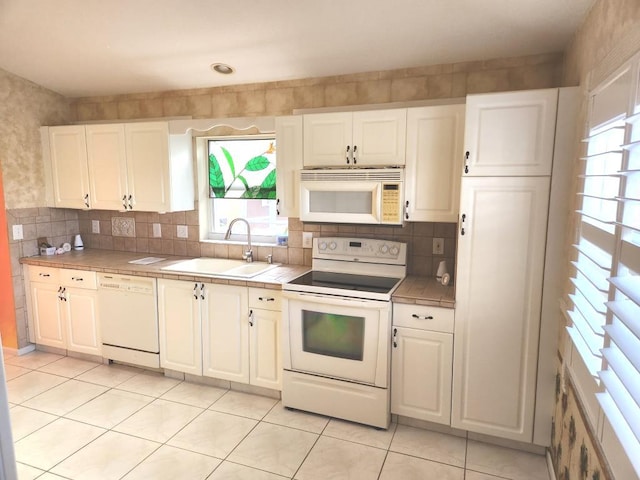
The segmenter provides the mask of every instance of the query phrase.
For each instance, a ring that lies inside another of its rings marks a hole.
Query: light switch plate
[[[157,238],[161,237],[161,224],[159,223],[153,223],[152,226],[152,231],[153,237]]]
[[[92,220],[92,233],[95,234],[99,234],[100,232],[100,224],[99,220]]]
[[[13,240],[21,240],[24,238],[23,233],[23,226],[20,224],[16,225],[13,225],[12,229],[13,231]]]
[[[313,233],[311,232],[303,232],[302,235],[303,236],[302,240],[302,244],[303,248],[312,248],[313,244]]]
[[[433,238],[433,245],[432,254],[435,255],[443,255],[444,253],[444,239],[442,238]]]

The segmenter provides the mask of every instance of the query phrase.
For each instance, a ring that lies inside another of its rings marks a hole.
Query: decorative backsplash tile
[[[111,217],[112,229],[112,235],[118,237],[135,237],[135,222],[134,218],[128,217]]]

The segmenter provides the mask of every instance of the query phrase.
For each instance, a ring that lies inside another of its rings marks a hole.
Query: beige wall
[[[76,120],[85,121],[186,116],[197,118],[214,118],[240,116],[280,115],[291,114],[294,109],[329,107],[463,97],[467,94],[500,91],[554,87],[560,85],[563,59],[562,54],[547,54],[494,60],[438,65],[417,68],[281,82],[221,87],[217,88],[75,99],[72,105]]]
[[[587,111],[587,97],[589,88],[596,85],[640,49],[640,0],[597,0],[573,38],[565,53],[565,61],[563,75],[563,86],[579,85],[583,99],[578,125],[580,138],[584,137],[584,128]],[[588,420],[572,382],[568,379],[565,392],[559,382],[557,386],[552,451],[553,463],[558,480],[581,478],[606,479],[626,467],[619,462],[609,462]],[[559,352],[561,357],[566,342],[570,341],[560,324],[561,338]],[[573,240],[574,215],[568,214],[569,244]],[[576,179],[581,167],[577,159],[574,168]],[[577,181],[567,187],[576,192]],[[582,145],[576,145],[577,156],[581,154]],[[567,256],[571,255],[571,247],[566,245]],[[565,294],[571,288],[567,285]],[[616,478],[633,478],[620,476]],[[570,265],[567,257],[566,265]]]
[[[39,127],[43,125],[56,125],[68,123],[71,119],[68,99],[12,74],[0,69],[0,164],[3,174],[6,209],[44,206],[44,177],[41,156]]]

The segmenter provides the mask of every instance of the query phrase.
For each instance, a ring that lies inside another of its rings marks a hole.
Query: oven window
[[[302,310],[303,348],[305,352],[334,357],[359,361],[363,360],[365,318],[356,316],[332,314],[312,311]]]

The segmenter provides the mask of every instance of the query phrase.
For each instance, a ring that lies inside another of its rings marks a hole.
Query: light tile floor
[[[277,480],[288,479],[311,480],[348,479],[410,480],[414,479],[455,480],[549,480],[545,457],[402,425],[393,425],[385,431],[326,417],[284,409],[278,400],[224,389],[183,382],[139,369],[118,365],[103,365],[37,351],[23,356],[5,356],[5,367],[16,455],[20,480],[91,479]]]

